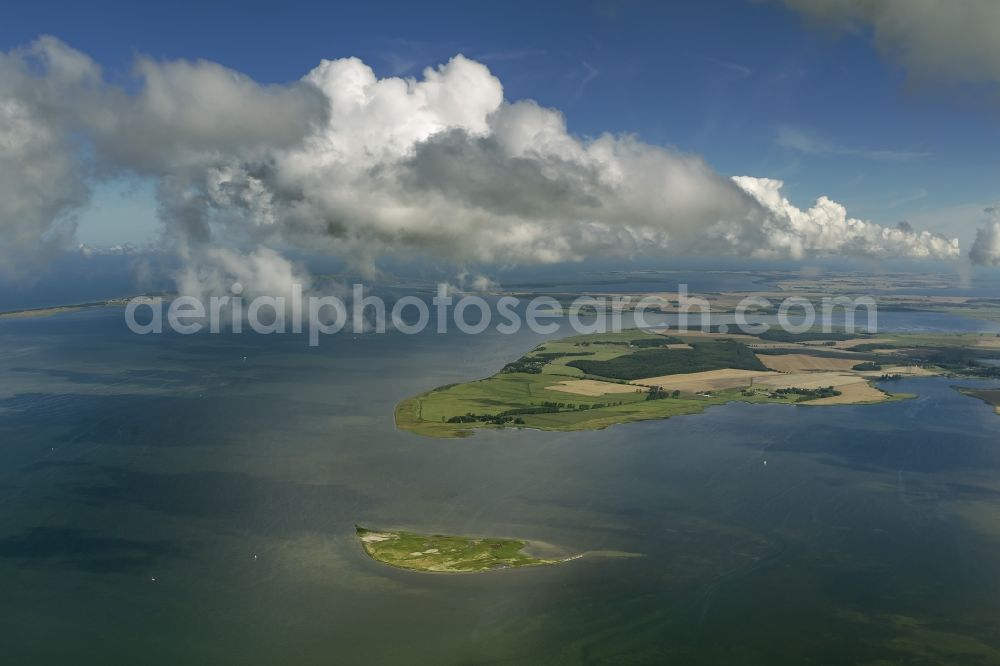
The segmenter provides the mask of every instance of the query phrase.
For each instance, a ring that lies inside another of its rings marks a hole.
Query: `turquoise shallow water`
[[[824,408],[730,405],[693,416],[584,433],[484,432],[466,440],[430,440],[394,430],[391,411],[399,399],[441,384],[487,375],[540,340],[534,334],[341,336],[316,351],[297,338],[249,336],[136,337],[125,331],[119,311],[93,311],[45,319],[0,322],[0,663],[23,664],[401,664],[682,663],[687,664],[1000,663],[1000,448],[1000,419],[984,404],[953,392],[947,379],[907,380],[894,388],[918,394],[918,399],[886,405]],[[616,550],[643,555],[627,559],[586,558],[558,567],[470,576],[425,575],[389,569],[367,559],[353,538],[353,525],[520,537],[552,543],[565,551]]]

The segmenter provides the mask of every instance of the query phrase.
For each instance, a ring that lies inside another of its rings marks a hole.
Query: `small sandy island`
[[[59,314],[64,314],[79,311],[94,306],[86,305],[81,305],[77,306],[61,306],[0,312],[0,319],[16,319],[37,318],[53,316]]]
[[[962,394],[977,398],[994,407],[995,413],[1000,415],[1000,389],[980,389],[955,386],[954,388]]]

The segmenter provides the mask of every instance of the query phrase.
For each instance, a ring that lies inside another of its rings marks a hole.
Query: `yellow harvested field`
[[[867,379],[859,375],[840,372],[808,372],[796,374],[775,374],[755,380],[755,384],[778,388],[797,388],[810,389],[821,388],[830,386],[837,387],[860,383],[867,383]]]
[[[832,358],[803,354],[769,355],[761,354],[757,356],[763,364],[770,369],[780,372],[795,373],[814,371],[848,371],[863,361],[859,359]]]
[[[996,337],[981,337],[976,340],[975,345],[979,347],[994,349],[1000,349],[1000,338]]]
[[[803,404],[812,405],[853,404],[879,402],[889,398],[886,394],[872,386],[867,381],[839,386],[837,389],[842,395],[808,401]]]
[[[721,369],[701,372],[677,374],[633,380],[632,384],[647,386],[658,386],[666,390],[678,390],[688,392],[700,392],[748,386],[759,378],[777,376],[777,373],[738,369]]]
[[[551,386],[546,387],[547,390],[558,391],[591,397],[595,397],[607,394],[630,393],[634,393],[639,388],[632,385],[586,379],[581,379],[577,380],[565,380]],[[638,390],[647,390],[643,388]]]
[[[677,350],[691,350],[694,348],[690,344],[684,343],[677,343],[675,344],[668,344],[664,346],[666,349]]]

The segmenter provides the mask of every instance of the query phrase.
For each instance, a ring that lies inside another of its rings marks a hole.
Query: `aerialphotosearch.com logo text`
[[[358,334],[393,330],[410,335],[427,330],[433,308],[436,333],[448,333],[452,324],[463,334],[479,334],[492,327],[501,334],[514,334],[524,326],[538,334],[553,334],[561,327],[554,319],[565,319],[576,334],[618,332],[626,328],[655,329],[675,328],[733,333],[733,327],[746,334],[759,335],[775,327],[792,334],[802,334],[818,329],[828,333],[837,325],[849,334],[855,332],[857,311],[865,310],[863,330],[873,333],[877,328],[877,305],[874,297],[825,296],[818,303],[803,297],[790,296],[776,303],[760,295],[749,295],[720,313],[713,313],[712,302],[689,294],[687,285],[680,285],[675,298],[661,294],[641,296],[580,296],[567,304],[547,295],[523,299],[509,294],[491,300],[468,293],[455,297],[446,283],[438,286],[437,294],[428,301],[415,295],[402,296],[388,304],[382,297],[365,293],[364,285],[354,284],[348,304],[338,295],[304,296],[301,284],[292,285],[290,296],[263,295],[245,299],[241,283],[232,284],[230,294],[204,299],[186,295],[167,300],[161,297],[135,297],[128,302],[124,313],[128,329],[139,335],[163,333],[164,325],[177,334],[215,333],[252,331],[258,334],[308,333],[308,345],[319,346],[321,336],[348,330]],[[713,323],[714,314],[722,314],[732,319],[731,323]],[[773,321],[760,321],[765,314]],[[667,323],[664,316],[677,318]],[[658,321],[649,321],[654,314]]]

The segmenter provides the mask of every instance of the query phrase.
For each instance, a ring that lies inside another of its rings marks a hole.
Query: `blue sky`
[[[358,56],[382,75],[412,76],[461,52],[488,65],[503,83],[507,100],[531,99],[564,112],[571,132],[585,137],[607,132],[638,134],[644,141],[702,155],[721,174],[775,177],[786,181],[785,193],[801,208],[823,194],[847,205],[850,215],[888,225],[907,218],[916,226],[961,236],[966,246],[983,207],[1000,198],[996,179],[1000,130],[995,99],[972,87],[913,84],[902,69],[881,55],[867,30],[838,35],[808,28],[799,16],[779,5],[721,0],[709,2],[673,3],[639,2],[424,2],[325,4],[286,2],[277,5],[174,3],[26,3],[0,23],[0,45],[5,51],[47,32],[98,60],[110,80],[127,81],[134,56],[140,53],[159,59],[202,58],[236,69],[262,82],[295,81],[323,59]],[[157,228],[151,185],[133,182],[101,186],[83,217],[80,240],[99,244],[147,240]]]

